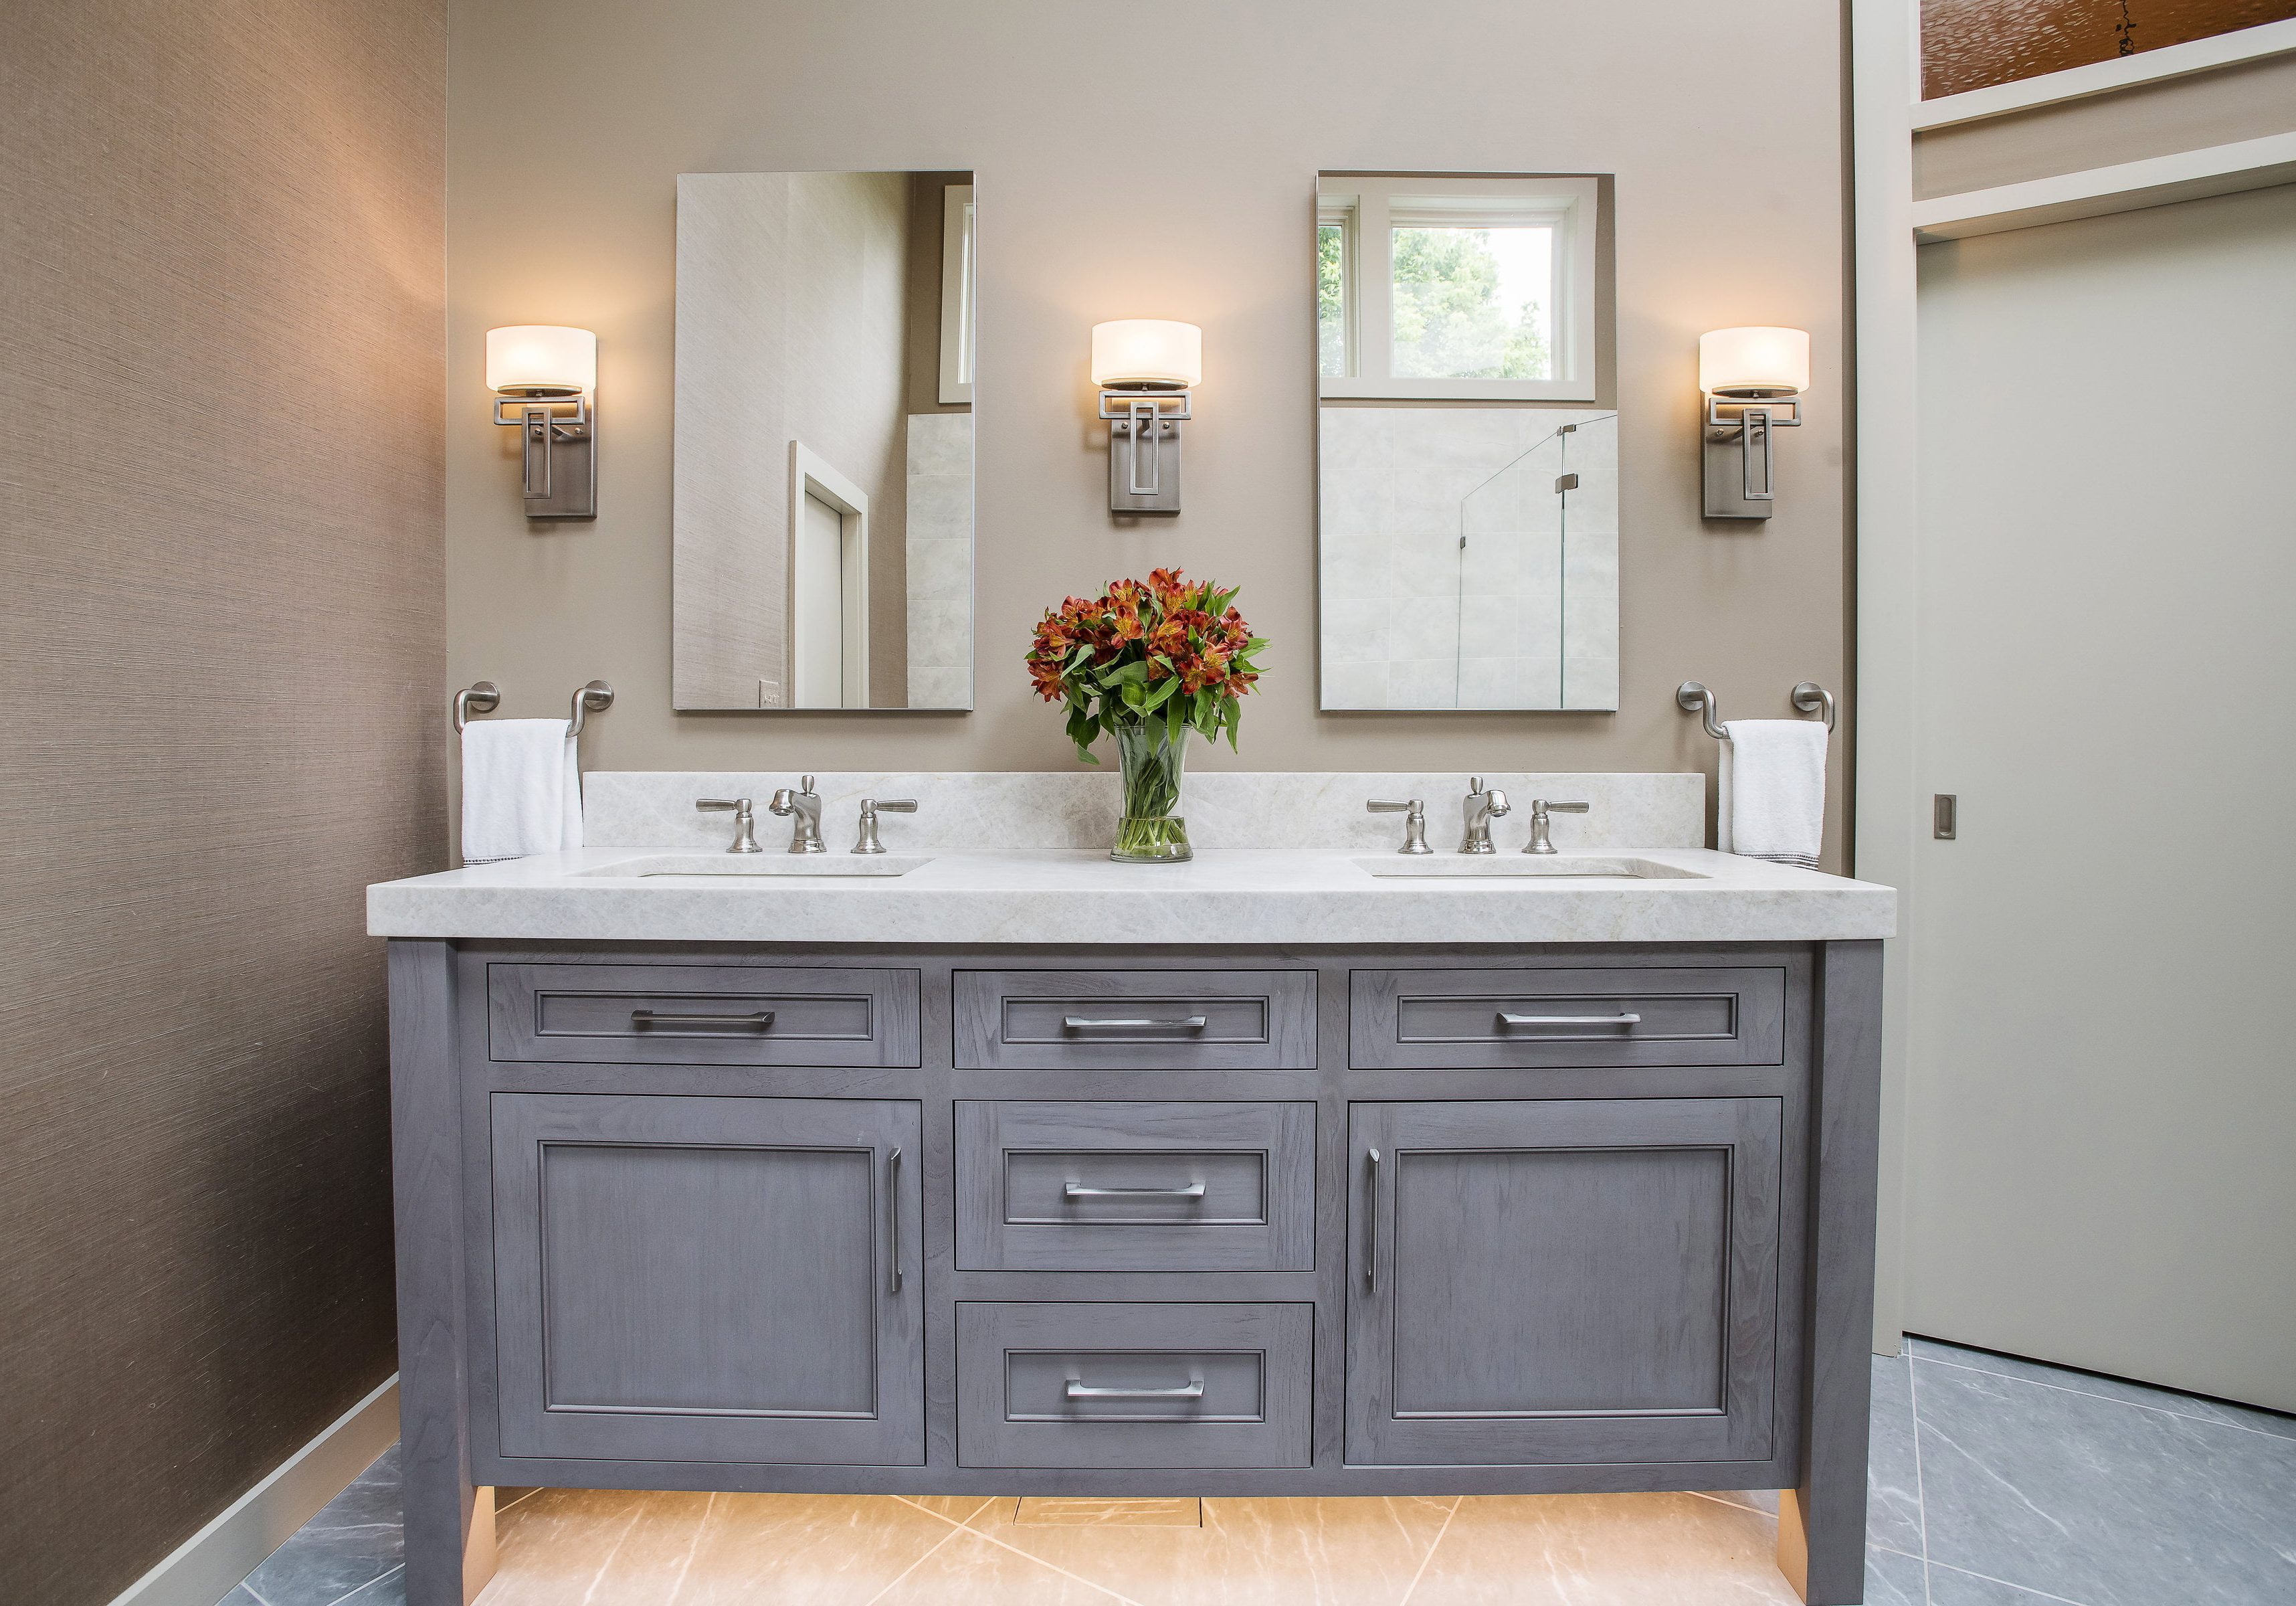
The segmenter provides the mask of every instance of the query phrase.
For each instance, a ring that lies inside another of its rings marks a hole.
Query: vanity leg
[[[470,1459],[459,1078],[455,1069],[455,951],[442,941],[396,939],[389,946],[393,1153],[406,1606],[467,1606],[493,1574],[494,1558],[493,1490],[472,1487]]]
[[[1822,943],[1818,951],[1808,1205],[1810,1253],[1804,1310],[1805,1357],[1800,1484],[1781,1494],[1777,1564],[1809,1606],[1855,1606],[1864,1596],[1881,1046],[1882,955],[1880,942]]]

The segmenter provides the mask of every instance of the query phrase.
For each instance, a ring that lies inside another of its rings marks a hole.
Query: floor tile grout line
[[[2221,1418],[2199,1416],[2158,1404],[2100,1394],[2094,1391],[1970,1364],[1909,1353],[1910,1359],[2054,1390],[2162,1414],[2207,1426],[2225,1428],[2272,1438],[2284,1438],[2288,1437]]]
[[[1028,1552],[970,1524],[998,1497],[990,1496],[973,1510],[962,1523],[906,1496],[895,1497],[947,1523],[957,1532],[970,1533],[990,1544],[1128,1606],[1141,1606],[1132,1598]]]
[[[1770,1518],[1775,1520],[1777,1514],[1743,1503],[1726,1499],[1720,1494],[1710,1491],[1695,1490],[1686,1490],[1682,1492],[1735,1509]]]
[[[242,1580],[239,1587],[246,1590],[249,1594],[253,1597],[259,1606],[273,1606],[271,1602],[246,1581]]]
[[[865,1602],[862,1606],[874,1606],[932,1556],[954,1542],[965,1529],[960,1527],[952,1528],[929,1547]],[[915,1509],[926,1510],[920,1506]]]
[[[404,1570],[404,1562],[393,1566],[376,1577],[338,1597],[329,1606],[339,1606],[359,1593]],[[258,1594],[258,1602],[263,1598]]]
[[[504,1505],[497,1507],[496,1513],[497,1517],[545,1491],[542,1487],[529,1489]]]
[[[1451,1505],[1446,1511],[1444,1520],[1420,1562],[1404,1593],[1398,1599],[1398,1606],[1407,1606],[1447,1531],[1464,1496],[1454,1496]]]
[[[1921,1428],[1917,1386],[1913,1363],[1915,1357],[1909,1347],[1906,1355],[1907,1377],[1909,1415],[1915,1459],[1916,1505],[1923,1567],[1924,1606],[1933,1606],[1930,1586],[1925,1485],[1921,1445]]]
[[[1934,1562],[1934,1566],[1965,1576],[2000,1585],[2042,1600],[2061,1602],[2062,1606],[2086,1606],[2086,1602],[2043,1591],[1948,1563]]]

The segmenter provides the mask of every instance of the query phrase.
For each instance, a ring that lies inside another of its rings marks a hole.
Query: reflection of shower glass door
[[[1605,668],[1594,661],[1596,646],[1614,653],[1616,549],[1615,497],[1616,416],[1610,415],[1561,426],[1492,472],[1459,501],[1455,665],[1450,706],[1464,708],[1555,708],[1610,706],[1615,700],[1615,659]],[[1570,539],[1575,523],[1582,538],[1576,551]],[[1574,581],[1580,588],[1579,607],[1572,607]],[[1600,590],[1601,608],[1587,605]]]

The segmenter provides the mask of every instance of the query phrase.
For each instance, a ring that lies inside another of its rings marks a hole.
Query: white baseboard
[[[216,1606],[250,1572],[364,1471],[398,1436],[398,1379],[396,1373],[193,1535],[113,1601],[112,1606]]]

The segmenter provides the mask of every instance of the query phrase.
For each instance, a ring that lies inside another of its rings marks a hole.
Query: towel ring
[[[456,693],[453,700],[453,728],[458,735],[463,732],[472,716],[489,712],[499,705],[501,696],[498,688],[489,681],[481,681]],[[579,737],[588,712],[602,712],[612,706],[616,694],[611,685],[595,679],[577,690],[572,696],[567,729],[569,737]]]
[[[1830,690],[1812,681],[1803,681],[1796,685],[1790,693],[1792,704],[1804,714],[1822,712],[1824,725],[1830,735],[1835,730],[1837,722],[1837,709],[1835,698]]]

